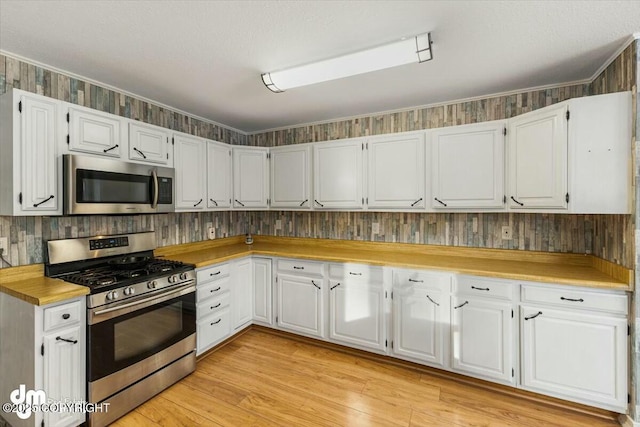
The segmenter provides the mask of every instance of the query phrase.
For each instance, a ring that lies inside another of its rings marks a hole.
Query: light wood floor
[[[540,427],[547,426],[578,427],[614,426],[619,424],[527,401],[404,368],[365,359],[253,329],[199,362],[196,371],[116,422],[114,426],[288,426],[525,426]]]

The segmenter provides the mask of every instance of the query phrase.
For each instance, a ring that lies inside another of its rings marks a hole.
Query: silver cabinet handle
[[[436,302],[428,295],[425,296],[430,300],[428,301],[430,301],[437,306],[441,305],[440,304]]]
[[[472,286],[471,285],[471,289],[485,291],[490,291],[490,288],[484,288]]]
[[[540,311],[539,312],[535,314],[524,318],[524,320],[529,320],[534,319],[540,315],[544,314]]]
[[[470,302],[466,301],[465,302],[459,305],[454,307],[454,309],[458,309],[468,304]]]
[[[319,290],[321,289],[321,287],[317,285],[314,281],[315,280],[311,280],[311,282],[313,285],[314,286]]]
[[[564,301],[577,302],[584,302],[584,300],[582,298],[576,299],[561,297],[560,299]]]
[[[330,290],[332,290],[341,285],[341,283],[337,283],[337,284],[331,287]]]
[[[133,147],[133,151],[134,150],[145,159],[147,158],[145,154],[141,151],[135,147]]]
[[[510,198],[516,203],[521,206],[524,206],[524,204],[515,199],[512,195]]]

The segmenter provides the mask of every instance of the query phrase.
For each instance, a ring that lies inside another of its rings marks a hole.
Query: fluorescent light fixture
[[[356,75],[416,62],[421,63],[432,59],[431,42],[430,33],[425,33],[388,44],[341,56],[279,71],[262,74],[262,79],[267,88],[274,92],[282,92],[288,89]]]

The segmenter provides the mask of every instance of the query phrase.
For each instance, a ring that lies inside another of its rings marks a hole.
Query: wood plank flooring
[[[453,426],[583,427],[617,426],[617,422],[604,420],[536,403],[409,369],[379,362],[252,329],[232,342],[199,361],[195,372],[117,421],[113,426],[234,426]]]

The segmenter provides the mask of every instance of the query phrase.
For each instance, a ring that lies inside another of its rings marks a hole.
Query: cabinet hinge
[[[631,397],[629,393],[627,396],[627,403],[631,403]]]
[[[389,341],[385,340],[385,348],[389,347],[388,346],[388,342]]]
[[[67,113],[66,116],[66,120],[69,124],[70,120],[70,113]]]
[[[228,152],[228,153],[231,158],[232,153],[230,149]]]
[[[506,137],[507,133],[507,129],[505,126],[503,129],[503,135],[505,135]]]
[[[514,311],[512,308],[511,313],[511,318],[514,318]]]
[[[630,336],[630,331],[631,327],[630,329],[630,324],[628,324],[627,333],[628,336]]]
[[[512,377],[516,376],[515,375],[515,372],[513,368],[512,369]]]
[[[391,293],[391,298],[393,301],[393,290]]]
[[[168,153],[166,155],[168,161],[169,157],[169,154]]]
[[[506,204],[507,199],[505,194],[504,196],[503,194],[503,204]]]
[[[275,319],[276,323],[277,324],[279,320],[278,321],[278,316],[276,316],[276,321]]]
[[[175,145],[175,139],[176,138],[172,137],[172,145]]]
[[[68,134],[66,138],[66,141],[69,146],[70,143],[70,135]]]
[[[566,193],[565,198],[566,202],[569,203],[569,198],[570,200],[569,196],[569,193]]]
[[[368,205],[368,196],[365,200],[367,205]]]
[[[276,284],[278,282],[278,278],[276,275],[275,280]]]
[[[44,418],[41,422],[41,427],[45,427],[45,425]]]
[[[570,111],[567,111],[566,114],[566,120],[569,120],[570,118]]]
[[[391,349],[395,348],[394,347],[394,342],[392,339],[391,344]]]
[[[385,299],[388,298],[388,293],[389,292],[385,291]]]
[[[41,355],[44,356],[45,349],[44,344],[41,344]]]
[[[20,192],[18,198],[19,205],[20,204],[22,204],[23,197],[22,196],[22,192]]]
[[[362,147],[363,152],[364,150],[364,143],[362,143],[361,145]]]
[[[21,114],[22,110],[22,101],[19,101],[18,108],[18,109]]]

